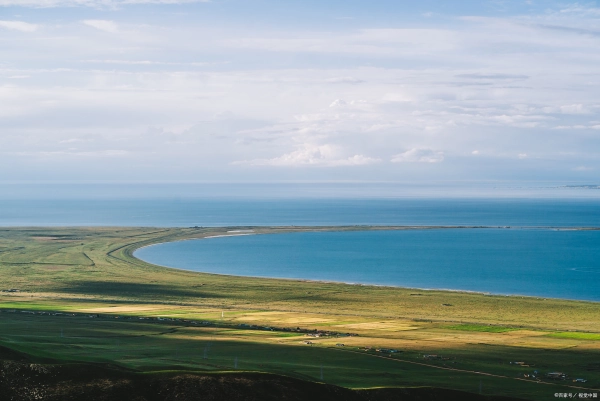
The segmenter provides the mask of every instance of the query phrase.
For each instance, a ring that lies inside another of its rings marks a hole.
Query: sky
[[[596,184],[600,166],[600,4],[596,1],[481,0],[477,1],[323,0],[0,0],[0,182],[108,181],[133,182],[546,182],[561,184]]]

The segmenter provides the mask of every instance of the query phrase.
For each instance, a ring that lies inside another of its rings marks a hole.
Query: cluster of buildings
[[[422,356],[424,357],[422,358],[429,360],[450,360],[450,358],[435,354],[426,354]]]
[[[550,372],[546,374],[546,377],[553,380],[565,380],[569,379],[568,375],[564,373],[560,372]],[[576,378],[572,380],[572,382],[577,383],[586,383],[587,381],[586,379],[580,378]]]
[[[561,372],[555,371],[544,374],[546,378],[552,380],[568,380],[569,378],[568,374]],[[532,374],[528,373],[523,374],[523,377],[533,379],[540,380],[540,376],[538,370],[534,370]],[[534,365],[523,362],[510,362],[511,365],[516,365],[522,367],[530,367]],[[576,378],[572,380],[575,383],[586,383],[588,380],[581,378]]]
[[[384,353],[388,354],[391,354],[400,352],[399,350],[395,349],[381,348],[379,348],[374,351]]]
[[[332,331],[321,330],[313,329],[303,329],[299,327],[294,328],[284,327],[277,327],[243,324],[238,325],[239,328],[255,330],[274,331],[286,332],[303,333],[310,337],[318,338],[323,337],[349,337],[358,336],[358,334],[352,333],[343,333]]]
[[[382,348],[374,348],[367,346],[364,347],[358,349],[361,350],[366,351],[370,351],[375,350],[373,351],[378,352],[386,354],[392,354],[402,352],[396,349]],[[335,344],[338,346],[344,346],[344,344]]]

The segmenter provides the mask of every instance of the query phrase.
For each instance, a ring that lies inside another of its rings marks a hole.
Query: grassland
[[[454,325],[446,326],[447,329],[457,330],[464,331],[482,332],[497,333],[502,333],[519,330],[519,329],[514,327],[496,326],[487,325],[471,324],[461,324],[459,325]]]
[[[356,388],[387,386],[432,386],[533,399],[554,399],[554,392],[589,392],[600,387],[600,303],[526,297],[507,297],[468,293],[365,286],[305,281],[247,278],[189,272],[150,265],[133,257],[134,249],[154,243],[219,235],[245,227],[227,228],[148,229],[134,228],[25,228],[0,230],[0,290],[19,289],[0,293],[0,345],[27,353],[42,361],[74,361],[105,362],[146,372],[164,370],[211,371],[244,370],[269,372]],[[588,379],[587,383],[539,381],[528,377],[535,369],[541,373],[557,370]],[[281,233],[306,230],[357,230],[365,227],[310,228],[283,227],[254,229],[260,233]],[[350,335],[307,336],[309,330]],[[401,351],[391,354],[375,351],[383,348]],[[523,361],[525,366],[509,363]]]

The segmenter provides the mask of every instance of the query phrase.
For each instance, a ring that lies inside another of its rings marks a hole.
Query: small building
[[[396,353],[399,351],[395,349],[380,348],[382,349],[377,349],[378,352],[387,353]]]
[[[559,372],[551,372],[546,375],[549,379],[556,380],[564,380],[568,377],[565,373]]]

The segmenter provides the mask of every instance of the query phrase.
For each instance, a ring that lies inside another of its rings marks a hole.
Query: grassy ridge
[[[458,325],[445,326],[448,329],[454,330],[469,331],[480,332],[499,333],[503,333],[518,330],[517,328],[506,327],[498,326],[480,325],[474,324],[462,324]]]
[[[558,338],[575,339],[600,341],[600,334],[591,333],[571,332],[558,332],[556,333],[549,333],[548,336]]]
[[[523,361],[541,371],[562,370],[574,376],[588,378],[588,388],[600,388],[600,342],[594,341],[600,334],[600,303],[526,297],[487,296],[482,294],[288,280],[248,278],[197,273],[149,265],[133,257],[136,248],[154,243],[226,234],[231,228],[152,229],[148,228],[22,228],[0,230],[0,280],[5,290],[13,288],[21,291],[0,293],[0,343],[37,356],[72,361],[103,361],[146,371],[170,369],[215,370],[233,369],[238,358],[238,369],[264,371],[319,380],[322,365],[326,382],[355,388],[376,386],[431,385],[476,392],[481,384],[490,393],[549,400],[560,386],[518,380],[535,368],[510,365],[509,361]],[[304,334],[264,330],[242,330],[240,325],[311,329],[356,334],[352,337],[308,337]],[[393,229],[356,227],[316,228],[253,228],[261,234],[319,230]],[[21,311],[60,311],[99,315],[103,318],[22,313]],[[138,319],[144,317],[212,322],[212,327],[193,327],[186,323]],[[403,351],[390,357],[374,351],[378,348],[392,348]],[[423,354],[439,354],[440,359],[423,359]],[[502,377],[469,373],[481,372]]]

